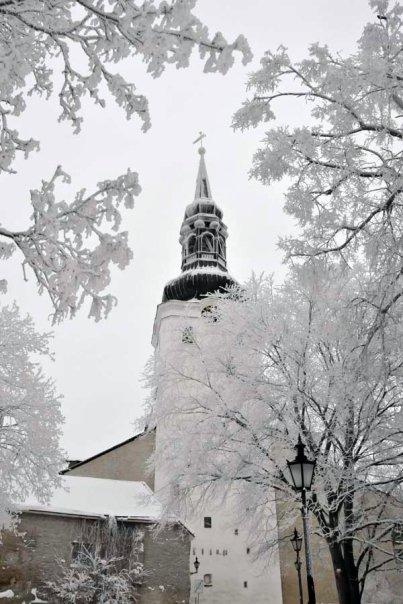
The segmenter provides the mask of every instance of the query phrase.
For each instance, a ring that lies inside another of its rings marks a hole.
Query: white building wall
[[[190,572],[194,571],[193,563],[196,555],[200,563],[198,573],[192,575],[193,589],[201,583],[205,574],[212,574],[212,587],[204,587],[197,593],[192,590],[190,604],[282,604],[282,599],[279,560],[277,554],[273,555],[269,565],[264,561],[255,560],[248,533],[237,521],[237,516],[229,497],[224,504],[220,501],[207,503],[196,515],[191,510],[181,512],[182,520],[195,535],[192,545],[189,564]],[[153,345],[165,359],[169,360],[175,353],[184,328],[190,326],[196,330],[198,323],[201,319],[202,301],[194,300],[188,302],[180,301],[171,301],[161,304],[158,308],[154,326]],[[167,489],[172,488],[169,470],[164,464],[163,448],[165,438],[177,438],[179,432],[167,434],[162,426],[157,426],[156,448],[157,466],[155,472],[155,488],[157,496],[163,499]],[[212,517],[212,528],[204,528],[204,516]],[[161,390],[158,394],[162,406],[164,394]],[[268,509],[268,516],[274,516],[274,510]],[[178,442],[178,454],[180,454],[180,442]]]

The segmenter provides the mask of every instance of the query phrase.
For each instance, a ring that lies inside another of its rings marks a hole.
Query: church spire
[[[164,289],[163,301],[174,300],[186,300],[203,297],[209,292],[221,290],[235,283],[227,272],[226,257],[226,241],[228,234],[227,228],[223,221],[223,212],[213,200],[204,158],[205,150],[201,143],[205,135],[201,132],[199,137],[194,143],[200,142],[201,146],[198,150],[200,156],[194,201],[186,207],[185,213],[180,232],[180,242],[182,249],[181,275],[167,284]]]
[[[200,155],[199,167],[197,176],[195,194],[194,200],[205,199],[212,199],[210,186],[205,162],[204,158],[205,152],[205,148],[201,145],[198,151]]]

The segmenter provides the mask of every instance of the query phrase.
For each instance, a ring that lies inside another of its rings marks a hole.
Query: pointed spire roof
[[[212,199],[211,190],[209,181],[205,162],[204,157],[206,150],[202,145],[198,150],[200,157],[199,166],[196,183],[195,196],[195,200],[202,199]]]

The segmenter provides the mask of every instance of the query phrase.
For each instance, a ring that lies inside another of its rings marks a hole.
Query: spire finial
[[[200,143],[198,151],[200,155],[200,160],[199,167],[196,184],[195,199],[207,198],[211,200],[211,191],[206,168],[204,157],[206,151],[202,143],[204,138],[206,137],[206,134],[200,131],[198,136],[193,142],[193,144]]]

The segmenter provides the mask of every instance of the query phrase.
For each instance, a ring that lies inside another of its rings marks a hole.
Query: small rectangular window
[[[210,517],[204,517],[204,528],[212,528],[212,518]]]
[[[235,528],[234,533],[237,537],[239,533],[238,529],[237,528],[236,530]]]
[[[247,580],[246,582],[245,580],[243,584],[244,588],[247,588],[248,586]]]
[[[246,553],[249,554],[250,554],[250,549],[248,546],[246,549]]]

